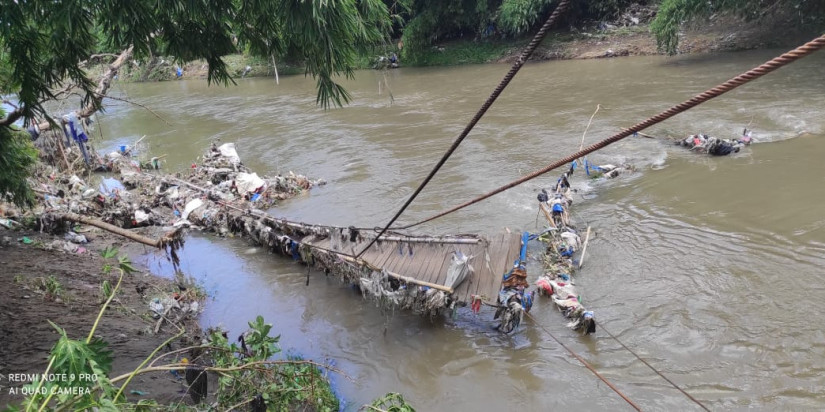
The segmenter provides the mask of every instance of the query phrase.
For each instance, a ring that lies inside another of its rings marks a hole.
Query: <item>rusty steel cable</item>
[[[626,350],[635,356],[640,361],[667,382],[704,410],[710,412],[710,409],[703,404],[697,399],[691,395],[653,366],[628,347],[620,340],[608,330],[605,327],[604,322],[601,322],[600,327],[606,333]]]
[[[394,216],[371,242],[355,256],[359,257],[369,249],[395,222],[420,193],[449,158],[495,101],[526,62],[544,38],[551,26],[555,23],[559,16],[567,10],[570,0],[562,0],[530,42],[508,72],[453,143],[423,181]]]
[[[616,393],[632,407],[637,411],[641,411],[641,408],[620,390],[602,375],[591,365],[584,359],[555,336],[548,329],[538,322],[537,322],[535,318],[527,312],[524,312],[531,320],[543,330],[556,342],[563,348],[569,352],[572,356],[580,362],[597,377],[611,388]]]
[[[439,218],[474,204],[540,176],[559,167],[567,165],[579,158],[616,142],[647,128],[714,98],[797,60],[825,47],[825,34],[801,46],[731,79],[688,100],[683,102],[597,143],[561,159],[543,168],[522,177],[474,199],[412,224],[392,229],[407,229]]]

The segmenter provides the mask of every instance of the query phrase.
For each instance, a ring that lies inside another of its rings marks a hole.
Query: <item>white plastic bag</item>
[[[473,256],[467,256],[457,250],[453,255],[451,260],[451,264],[448,270],[447,278],[445,282],[445,286],[455,289],[464,281],[469,273],[473,271],[473,268],[467,263]]]

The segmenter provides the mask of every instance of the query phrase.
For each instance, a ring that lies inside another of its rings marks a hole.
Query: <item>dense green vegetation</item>
[[[553,0],[464,0],[452,2],[445,2],[433,0],[408,0],[392,2],[392,6],[400,10],[398,14],[405,23],[403,27],[395,26],[395,36],[401,38],[402,55],[407,63],[416,64],[431,64],[432,56],[428,49],[437,43],[458,39],[472,39],[483,49],[491,45],[501,44],[503,40],[519,37],[533,30],[545,20],[558,2]],[[612,19],[634,1],[629,0],[599,0],[595,1],[575,1],[560,27],[564,27],[579,22]],[[634,3],[648,3],[650,0],[639,0]]]
[[[19,140],[12,140],[9,128],[19,120],[26,126],[46,120],[56,126],[43,104],[78,90],[83,105],[101,100],[95,91],[96,85],[86,68],[86,63],[98,52],[118,53],[133,46],[133,57],[139,61],[154,60],[158,55],[171,56],[179,64],[195,60],[206,61],[209,81],[226,84],[233,80],[222,57],[241,51],[253,56],[268,58],[288,54],[300,57],[305,73],[317,79],[317,102],[324,107],[344,104],[350,100],[347,91],[334,80],[336,76],[351,77],[358,57],[377,44],[386,43],[392,22],[386,5],[381,0],[303,1],[222,0],[168,1],[137,0],[125,2],[112,0],[86,1],[4,0],[0,2],[0,95],[14,94],[16,102],[8,113],[0,114],[0,146],[3,150],[0,167],[0,196],[24,204],[32,199],[27,193],[25,178],[30,153]]]
[[[821,28],[825,28],[825,2],[818,0],[718,0],[662,0],[656,18],[651,24],[651,31],[656,37],[659,48],[670,54],[674,54],[678,51],[679,31],[683,24],[709,17],[715,13],[731,13],[749,19],[759,19],[776,13],[790,10],[796,18],[795,24],[804,25],[815,25]]]
[[[141,60],[156,55],[173,56],[180,63],[202,58],[208,65],[208,80],[226,84],[232,80],[221,57],[242,50],[254,55],[269,57],[291,51],[300,53],[307,73],[318,79],[318,103],[325,106],[332,104],[340,105],[348,101],[348,94],[333,79],[335,75],[351,76],[354,62],[361,50],[385,39],[391,24],[387,8],[381,0],[307,1],[228,1],[224,0],[166,1],[137,0],[126,2],[106,0],[92,2],[27,0],[23,1],[2,1],[0,15],[0,93],[16,93],[20,109],[9,113],[0,125],[8,125],[22,117],[27,123],[35,117],[49,118],[42,102],[55,97],[55,89],[70,84],[77,84],[87,101],[93,97],[94,84],[81,65],[99,50],[117,52],[133,45],[135,58]]]
[[[14,127],[0,127],[0,201],[10,201],[19,206],[31,206],[34,201],[34,195],[29,186],[26,179],[30,173],[37,157],[36,149],[31,145],[29,134]],[[4,112],[0,108],[0,117],[4,117]]]

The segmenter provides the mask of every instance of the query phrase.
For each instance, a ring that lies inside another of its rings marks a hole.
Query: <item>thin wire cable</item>
[[[392,229],[407,229],[439,218],[479,202],[542,175],[559,167],[569,164],[575,160],[627,137],[714,98],[810,54],[825,47],[825,34],[801,46],[708,90],[616,134],[568,156],[551,164],[546,167],[529,174],[474,199],[415,223]]]
[[[445,163],[491,106],[532,54],[544,38],[550,28],[561,14],[567,10],[570,0],[562,0],[539,30],[508,72],[453,143],[423,181],[376,237],[371,240],[369,244],[355,256],[359,257],[369,249],[396,221]]]
[[[596,370],[585,360],[579,355],[562,342],[545,327],[541,324],[531,315],[527,312],[524,312],[531,320],[549,335],[554,340],[580,362],[596,376],[606,384],[632,407],[637,411],[641,411],[641,408],[628,397],[620,390]]]
[[[626,350],[635,356],[640,361],[662,378],[700,407],[706,411],[710,412],[710,410],[698,400],[683,389],[651,365],[645,360],[627,346],[609,331],[605,327],[603,322],[601,322],[600,326],[603,331],[618,343]]]

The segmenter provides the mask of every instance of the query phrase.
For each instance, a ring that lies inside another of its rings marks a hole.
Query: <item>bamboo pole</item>
[[[586,135],[589,129],[596,114],[599,112],[600,108],[600,104],[597,104],[597,106],[590,118],[583,133],[579,150],[581,151],[583,148],[584,143]],[[581,158],[577,159],[577,160],[580,166],[583,164]]]
[[[552,218],[552,217],[545,207],[544,203],[540,203],[539,206],[544,215],[548,221],[551,227],[555,228],[556,226]]]
[[[583,246],[582,253],[581,257],[580,258],[578,267],[581,268],[583,264],[589,238],[591,230],[590,226],[587,227],[587,228],[585,241]]]
[[[161,237],[157,239],[153,239],[134,233],[130,231],[110,224],[99,220],[83,216],[73,213],[66,213],[58,216],[64,219],[93,226],[122,236],[139,243],[158,248],[162,247],[165,241],[174,237],[179,228],[165,234]]]

